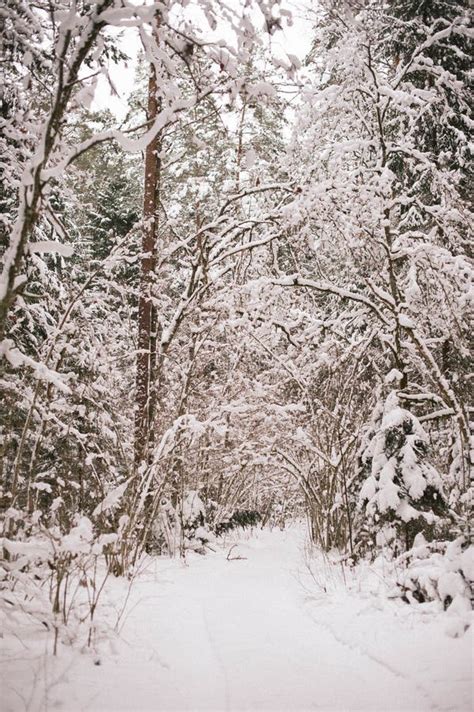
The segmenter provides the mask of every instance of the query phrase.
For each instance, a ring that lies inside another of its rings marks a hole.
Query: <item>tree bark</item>
[[[156,357],[156,338],[157,322],[156,309],[153,303],[153,284],[155,275],[161,163],[160,159],[161,139],[159,133],[146,148],[145,161],[143,220],[142,249],[138,312],[138,349],[136,365],[135,430],[135,463],[137,467],[148,459],[153,414],[155,410],[156,390],[153,386],[152,379]],[[151,64],[148,88],[148,103],[147,118],[150,125],[156,118],[160,109],[157,93],[157,81],[155,68]]]

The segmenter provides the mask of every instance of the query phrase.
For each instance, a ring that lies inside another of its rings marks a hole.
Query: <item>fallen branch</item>
[[[238,544],[233,544],[229,550],[229,551],[226,558],[228,560],[226,561],[239,560],[246,560],[247,558],[248,557],[243,557],[239,555],[237,556],[232,557],[231,554],[233,550],[237,545]]]

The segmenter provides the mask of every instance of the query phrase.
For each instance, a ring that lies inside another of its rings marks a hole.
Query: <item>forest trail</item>
[[[449,639],[438,625],[420,620],[413,607],[387,602],[370,593],[350,594],[321,561],[319,572],[312,577],[304,562],[304,532],[300,528],[287,531],[262,532],[238,545],[230,554],[247,558],[227,561],[229,546],[205,557],[192,556],[188,567],[176,560],[154,559],[132,587],[120,635],[112,642],[102,642],[95,666],[88,655],[81,655],[67,664],[59,658],[56,670],[49,669],[46,699],[36,708],[69,712],[196,712],[200,710],[220,712],[305,712],[309,710],[383,712],[469,709],[469,634],[462,639]],[[111,619],[123,604],[126,582],[117,580],[117,590],[103,604]]]

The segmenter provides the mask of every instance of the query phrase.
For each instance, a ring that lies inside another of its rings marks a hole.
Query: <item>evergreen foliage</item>
[[[391,393],[385,402],[381,419],[374,426],[371,439],[361,456],[361,464],[366,475],[359,495],[365,518],[365,529],[371,532],[374,544],[378,546],[394,546],[396,551],[402,544],[406,551],[410,549],[416,536],[420,532],[433,538],[441,518],[447,514],[446,498],[440,476],[428,461],[429,439],[418,420],[408,411],[400,406],[396,393]]]

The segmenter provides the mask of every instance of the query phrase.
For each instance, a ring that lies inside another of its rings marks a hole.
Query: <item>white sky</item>
[[[92,107],[96,109],[110,109],[120,120],[125,117],[127,110],[127,99],[133,88],[136,64],[136,57],[141,47],[136,28],[127,28],[123,33],[123,37],[120,44],[124,51],[131,59],[127,67],[124,63],[110,66],[110,77],[119,96],[114,95],[105,76],[100,77],[98,83]],[[314,6],[315,2],[311,0],[289,0],[282,2],[281,7],[291,10],[293,23],[292,27],[287,27],[285,22],[284,29],[275,33],[270,40],[272,53],[278,56],[285,56],[285,53],[293,54],[302,60],[309,51],[311,42],[311,25],[305,17],[308,9]],[[237,4],[241,5],[241,0],[230,0]],[[219,28],[220,32],[225,36],[226,31]],[[262,33],[264,32],[262,17]]]

